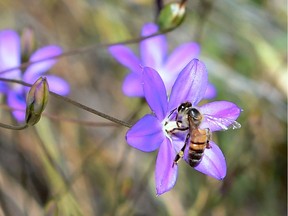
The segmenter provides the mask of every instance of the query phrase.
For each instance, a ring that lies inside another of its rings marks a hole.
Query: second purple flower
[[[163,80],[167,93],[170,94],[172,86],[174,83],[179,73],[185,66],[190,61],[194,58],[198,58],[200,51],[200,46],[195,42],[185,43],[178,47],[168,56],[167,40],[164,35],[161,35],[141,41],[139,49],[140,53],[140,60],[127,46],[121,45],[117,45],[109,47],[109,51],[116,60],[124,66],[128,68],[130,72],[126,77],[123,83],[122,89],[125,95],[132,97],[143,97],[144,94],[141,82],[142,82],[142,67],[150,67],[157,71]],[[148,23],[143,26],[141,36],[147,36],[158,32],[158,26],[152,23]],[[212,84],[208,84],[207,91],[204,96],[207,100],[216,96],[216,89]]]

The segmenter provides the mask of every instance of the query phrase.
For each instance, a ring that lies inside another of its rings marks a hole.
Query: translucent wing
[[[232,119],[226,118],[217,117],[205,114],[204,116],[204,120],[202,125],[200,126],[204,128],[208,128],[212,131],[223,130],[227,130],[231,128],[233,129],[237,129],[241,128],[241,124],[236,121]]]

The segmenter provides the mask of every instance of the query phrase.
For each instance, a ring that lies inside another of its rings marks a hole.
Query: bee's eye
[[[198,120],[201,119],[201,115],[199,111],[197,109],[193,108],[191,110],[191,115],[194,120]]]
[[[181,104],[178,108],[178,112],[180,112],[184,110],[184,106],[182,105]]]

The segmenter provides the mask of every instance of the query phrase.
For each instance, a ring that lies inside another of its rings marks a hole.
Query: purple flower
[[[11,30],[2,30],[0,33],[0,72],[6,69],[13,68],[21,65],[21,48],[19,35],[15,31]],[[41,76],[46,72],[56,63],[56,59],[49,59],[51,60],[44,61],[30,65],[23,73],[20,69],[16,69],[0,75],[2,77],[13,79],[22,80],[25,82],[32,84]],[[25,110],[26,105],[25,102],[25,95],[28,89],[18,84],[11,84],[0,82],[0,93],[6,94],[8,105],[14,109]],[[53,75],[45,75],[46,78],[49,84],[50,90],[56,93],[63,95],[67,95],[70,90],[69,84],[63,79],[57,76]],[[31,62],[47,58],[58,55],[62,53],[62,50],[59,46],[51,45],[40,48],[31,55],[29,60]],[[25,112],[21,111],[13,111],[14,117],[19,121],[23,121],[25,118]]]
[[[240,114],[241,110],[237,105],[227,101],[218,101],[206,104],[202,106],[196,106],[203,98],[207,88],[208,81],[208,77],[205,65],[197,59],[192,59],[179,74],[172,88],[170,98],[168,99],[164,84],[160,76],[153,68],[143,67],[142,78],[144,95],[153,113],[144,116],[127,132],[126,137],[127,143],[133,147],[145,152],[150,152],[159,149],[156,164],[155,175],[157,196],[170,190],[176,184],[178,165],[173,166],[176,154],[180,151],[184,144],[184,136],[179,137],[167,132],[176,127],[175,115],[171,114],[181,103],[189,101],[194,108],[198,109],[204,117],[200,125],[201,130],[209,127],[210,131],[225,130],[230,126],[239,127],[240,125],[235,121]],[[226,175],[226,162],[223,154],[217,145],[211,140],[209,143],[212,148],[205,149],[203,159],[195,168],[196,170],[219,180],[223,179]],[[184,160],[187,161],[187,153],[184,153]]]
[[[176,79],[179,73],[185,66],[190,61],[194,58],[197,58],[200,52],[200,46],[194,42],[184,44],[178,47],[168,56],[167,53],[167,43],[165,35],[160,35],[140,42],[140,52],[141,60],[127,47],[123,45],[117,45],[109,47],[109,51],[116,60],[124,66],[128,68],[130,72],[124,80],[122,89],[125,95],[133,97],[143,97],[144,95],[141,83],[142,75],[142,66],[147,66],[156,70],[162,78],[168,94],[170,94],[172,86]],[[152,34],[158,32],[158,28],[156,24],[148,23],[143,26],[141,36],[147,36]],[[216,88],[210,84],[204,97],[208,100],[216,96]]]

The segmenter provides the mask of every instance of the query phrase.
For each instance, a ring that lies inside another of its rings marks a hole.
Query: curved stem
[[[160,12],[163,7],[164,3],[163,4],[163,0],[155,0],[156,10],[156,19],[157,17],[158,16]]]
[[[89,121],[81,120],[74,118],[68,118],[55,115],[48,114],[46,113],[42,113],[42,116],[44,116],[52,120],[57,121],[62,121],[66,122],[73,123],[83,126],[96,127],[119,127],[119,125],[112,122],[101,122]]]
[[[183,6],[187,3],[188,0],[181,0],[180,5]]]
[[[80,103],[75,101],[71,99],[57,94],[53,92],[49,91],[50,95],[63,100],[77,107],[82,109],[99,116],[110,121],[123,126],[130,128],[132,127],[132,125],[126,122],[125,122],[113,117],[99,111],[93,109]],[[18,80],[4,78],[0,77],[0,81],[16,83],[20,84],[24,86],[31,87],[32,85],[22,81]]]
[[[57,94],[53,92],[50,92],[51,95],[57,98],[59,98],[71,104],[89,112],[99,116],[103,118],[108,120],[117,124],[119,124],[126,127],[130,128],[133,126],[130,124],[113,117],[96,110],[82,104],[71,99]]]
[[[2,123],[0,123],[0,127],[7,129],[16,130],[22,130],[28,127],[28,125],[27,124],[23,125],[16,125],[16,126],[4,124]]]
[[[173,29],[166,29],[168,30],[163,30],[144,37],[139,37],[126,40],[121,42],[96,44],[91,46],[81,47],[83,48],[76,49],[61,53],[62,54],[52,56],[42,59],[36,60],[38,61],[28,62],[22,63],[22,64],[16,67],[9,68],[2,71],[0,71],[0,75],[12,71],[16,69],[22,69],[26,68],[31,65],[37,63],[53,59],[55,59],[70,56],[71,56],[84,53],[88,51],[96,50],[98,48],[111,46],[125,44],[130,44],[137,43],[139,42],[147,39],[153,37],[163,34],[167,33]]]

